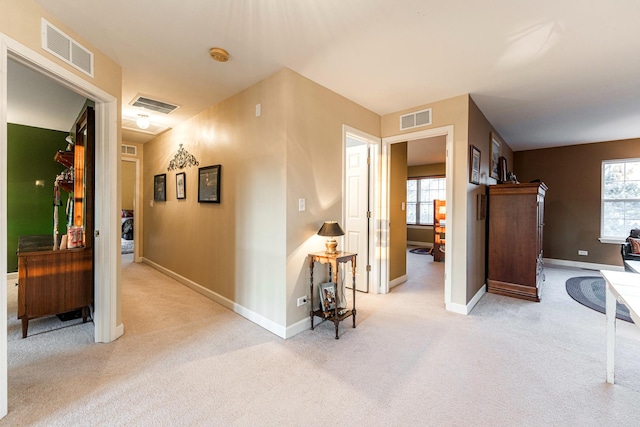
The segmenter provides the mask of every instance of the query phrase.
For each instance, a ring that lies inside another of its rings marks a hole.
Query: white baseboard
[[[288,328],[278,324],[253,311],[246,308],[211,290],[204,287],[193,281],[170,270],[148,259],[143,257],[142,262],[150,266],[199,293],[231,310],[236,313],[282,338],[287,338]],[[292,332],[299,329],[300,327],[296,324],[291,326]]]
[[[286,328],[286,336],[283,338],[289,338],[294,336],[311,328],[311,324],[310,317],[307,317]]]
[[[406,275],[404,275],[390,281],[389,284],[389,289],[390,289],[407,281],[408,280],[408,276]]]
[[[544,258],[543,260],[545,265],[565,267],[576,268],[599,271],[599,270],[603,270],[624,271],[624,267],[621,266],[602,264],[574,261],[562,260],[556,259]]]
[[[468,315],[479,301],[482,296],[486,293],[486,285],[483,285],[477,292],[471,300],[465,305],[460,304],[452,303],[446,309],[455,313],[466,315]]]

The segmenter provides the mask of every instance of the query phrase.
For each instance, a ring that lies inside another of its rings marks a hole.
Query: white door
[[[368,144],[348,138],[345,159],[345,178],[346,182],[345,197],[345,251],[357,253],[356,290],[368,293],[368,285],[369,245],[369,166],[368,162],[369,152]],[[351,281],[345,277],[346,286],[351,288]]]

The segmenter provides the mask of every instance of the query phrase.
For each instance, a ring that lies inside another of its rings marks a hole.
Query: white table
[[[636,273],[640,273],[640,261],[630,260],[625,260],[624,263]]]
[[[606,293],[607,353],[606,382],[614,384],[615,343],[616,301],[623,303],[629,308],[630,315],[636,326],[640,327],[640,274],[626,272],[601,270],[600,272],[606,282]]]

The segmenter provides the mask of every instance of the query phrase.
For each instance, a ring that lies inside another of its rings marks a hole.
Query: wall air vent
[[[168,114],[174,111],[179,108],[179,106],[142,96],[137,96],[131,101],[130,105],[136,107],[142,108],[159,113]]]
[[[411,113],[400,116],[400,130],[405,130],[422,126],[431,125],[432,123],[432,108],[427,109]]]
[[[122,118],[122,128],[128,130],[148,134],[153,135],[157,135],[169,129],[168,126],[161,125],[151,122],[147,129],[142,129],[138,127],[137,122],[137,118],[126,117],[124,115]]]
[[[42,19],[42,48],[68,64],[94,78],[94,58],[93,53],[85,48],[60,30],[44,19]]]
[[[137,147],[135,146],[122,144],[121,147],[121,153],[125,155],[131,155],[136,156],[137,154]]]

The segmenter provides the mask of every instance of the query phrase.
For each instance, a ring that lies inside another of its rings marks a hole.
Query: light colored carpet
[[[640,331],[635,325],[618,321],[616,385],[605,384],[605,317],[573,301],[565,292],[564,283],[570,277],[594,272],[547,268],[541,304],[490,294],[484,296],[469,317],[447,312],[443,306],[443,263],[435,263],[425,256],[409,254],[409,281],[386,295],[358,295],[357,329],[342,325],[340,341],[333,338],[333,325],[327,323],[285,341],[145,265],[123,262],[123,314],[126,335],[111,344],[92,344],[92,324],[76,325],[9,341],[9,414],[0,425],[53,425],[276,426],[324,426],[330,424],[365,426],[567,426],[640,425]],[[15,306],[9,306],[10,322],[15,324]]]
[[[121,254],[128,254],[133,253],[134,249],[134,241],[132,240],[127,240],[123,238],[121,238]]]

